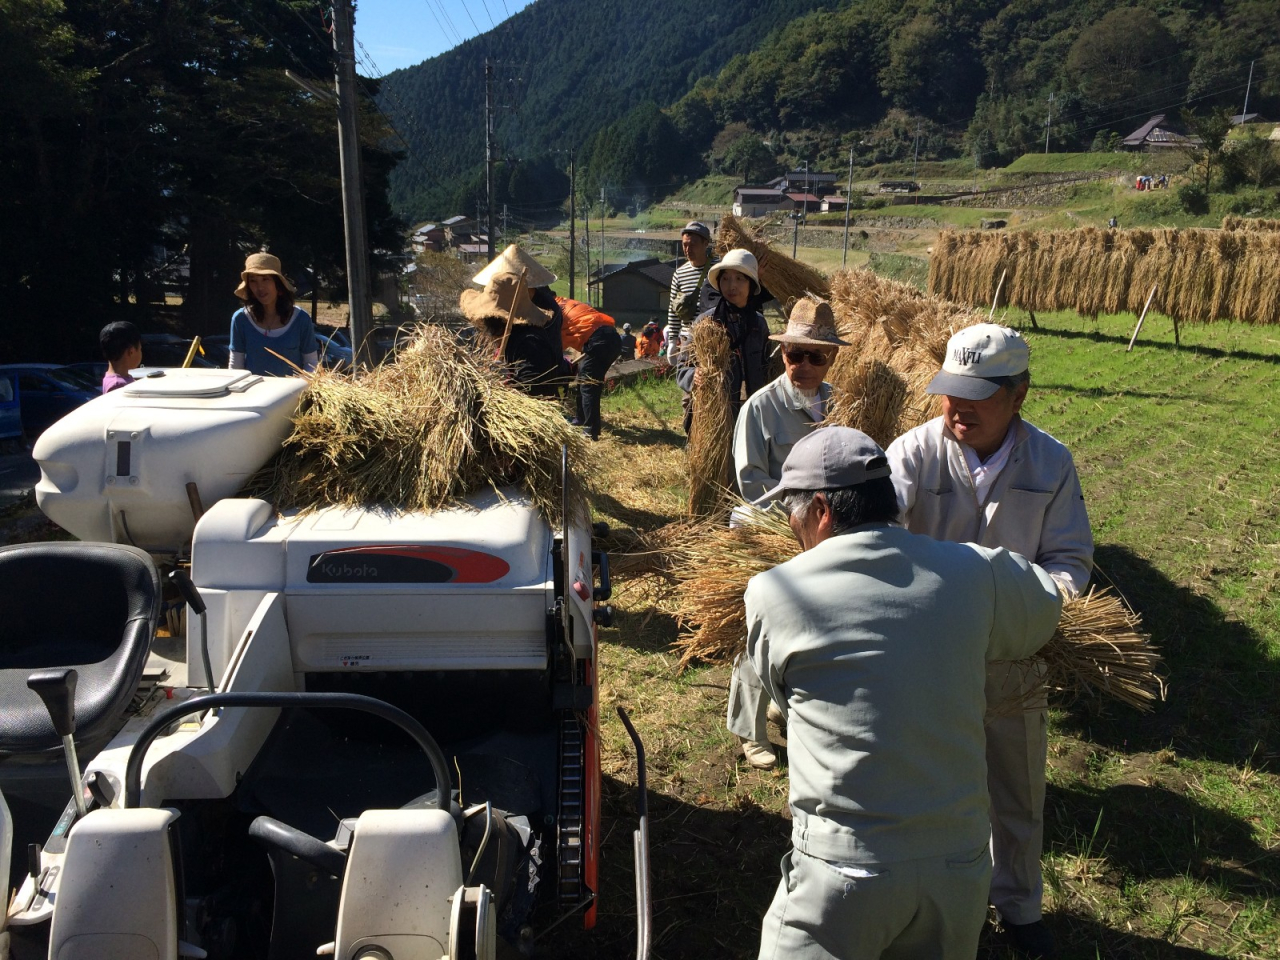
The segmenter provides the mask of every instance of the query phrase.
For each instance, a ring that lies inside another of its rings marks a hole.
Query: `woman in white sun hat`
[[[696,318],[692,326],[680,332],[682,340],[688,339],[677,355],[677,382],[686,395],[684,426],[687,433],[692,421],[692,405],[689,399],[698,371],[691,347],[693,330],[701,323],[717,323],[723,327],[728,337],[731,351],[727,383],[730,405],[731,421],[735,419],[744,401],[764,386],[766,381],[768,329],[764,316],[755,305],[761,292],[756,258],[744,249],[732,249],[708,271],[708,282],[718,290],[721,298],[714,308]]]

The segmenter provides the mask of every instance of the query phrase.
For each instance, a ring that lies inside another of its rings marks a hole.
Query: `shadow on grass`
[[[592,494],[590,498],[594,510],[605,514],[623,524],[638,530],[651,530],[676,520],[679,517],[660,513],[624,503],[607,492],[597,491]]]
[[[1099,398],[1121,397],[1133,399],[1175,400],[1184,398],[1172,386],[1169,392],[1159,393],[1097,387],[1088,387],[1071,384],[1055,383],[1047,383],[1036,381],[1037,391],[1049,391],[1086,397]],[[1218,398],[1197,398],[1197,403],[1216,406],[1240,406],[1239,402],[1225,400]]]
[[[767,813],[751,802],[733,810],[714,809],[650,790],[648,795],[653,926],[653,956],[671,960],[754,957],[758,949],[761,920],[780,880],[779,861],[790,845],[790,822],[780,815]],[[575,921],[566,922],[543,948],[545,956],[599,960],[632,960],[636,955],[632,834],[637,824],[634,786],[606,776],[602,792],[601,894],[596,931],[586,934]]]
[[[1211,600],[1173,582],[1148,561],[1122,545],[1103,544],[1096,551],[1095,581],[1105,585],[1113,583],[1140,615],[1166,661],[1169,699],[1147,715],[1107,701],[1084,701],[1067,710],[1059,725],[1067,732],[1098,745],[1130,753],[1171,748],[1181,757],[1207,759],[1239,766],[1249,763],[1260,769],[1280,758],[1275,705],[1280,694],[1280,663],[1270,657],[1263,642],[1247,625],[1227,618]]]
[[[1280,365],[1280,353],[1270,354],[1241,350],[1230,350],[1198,344],[1186,345],[1144,339],[1140,336],[1134,347],[1134,351],[1153,349],[1167,351],[1195,353],[1214,358],[1226,358],[1255,361]],[[1065,339],[1113,343],[1128,346],[1129,337],[1104,333],[1099,330],[1068,330],[1042,326],[1033,332],[1038,336],[1050,336]],[[1155,320],[1171,324],[1167,317],[1154,315]],[[1152,322],[1153,316],[1149,314],[1143,326]]]
[[[1045,914],[1045,922],[1057,941],[1061,960],[1205,960],[1219,956],[1196,948],[1177,946],[1163,940],[1109,928],[1089,916],[1072,913]],[[977,956],[978,960],[1019,960],[1020,956],[1003,944],[1003,936],[990,923],[984,931]]]
[[[1109,885],[1122,888],[1132,881],[1171,879],[1185,876],[1226,891],[1228,900],[1266,899],[1280,881],[1280,861],[1257,842],[1249,822],[1230,813],[1200,803],[1188,795],[1159,786],[1125,783],[1099,789],[1082,786],[1049,785],[1046,798],[1047,851],[1068,857],[1100,860],[1106,866],[1089,868],[1108,875]],[[1051,869],[1046,865],[1046,883]]]
[[[605,429],[612,438],[619,442],[634,446],[670,446],[683,447],[687,439],[683,432],[669,426],[660,426],[638,427],[631,425],[612,425],[606,422]]]
[[[625,648],[646,653],[669,653],[679,657],[671,646],[677,636],[677,625],[675,617],[655,607],[651,606],[641,610],[615,610],[614,625],[616,632],[612,630],[602,633],[601,638],[603,642],[616,644]]]

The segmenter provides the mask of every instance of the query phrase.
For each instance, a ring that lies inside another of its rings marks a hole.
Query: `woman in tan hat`
[[[279,258],[267,253],[253,253],[247,259],[235,294],[245,305],[233,314],[231,321],[229,366],[234,369],[246,369],[256,374],[286,376],[315,369],[318,361],[318,351],[312,318],[294,303],[295,287],[282,273]]]
[[[700,322],[720,323],[728,336],[731,348],[730,365],[727,378],[731,415],[735,418],[745,398],[751,396],[765,385],[768,328],[764,316],[756,307],[754,298],[761,294],[756,258],[748,251],[734,248],[711,267],[707,276],[708,282],[718,290],[721,298],[713,309],[697,317],[692,326],[680,332],[682,340],[688,337],[689,346],[680,348],[677,357],[677,382],[686,395],[684,426],[687,434],[692,421],[692,404],[688,401],[698,372],[691,345],[693,331]]]

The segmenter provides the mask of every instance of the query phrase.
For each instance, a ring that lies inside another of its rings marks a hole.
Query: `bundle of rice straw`
[[[504,367],[458,339],[444,327],[423,326],[393,362],[359,377],[320,370],[312,375],[294,416],[294,428],[280,454],[251,480],[246,490],[271,502],[278,509],[312,509],[330,505],[379,507],[404,510],[436,510],[489,487],[517,486],[549,519],[559,520],[561,512],[561,448],[567,444],[575,478],[594,474],[590,442],[565,421],[556,403],[531,397],[506,384]],[[585,504],[585,489],[570,490],[570,503]]]
[[[833,374],[832,381],[839,384],[839,389],[833,392],[833,400],[825,418],[827,423],[859,429],[885,448],[902,432],[900,425],[907,398],[907,384],[903,377],[882,361],[872,358],[842,365],[838,377]]]
[[[748,579],[797,555],[798,546],[782,510],[751,510],[744,525],[732,529],[708,523],[701,530],[684,529],[672,545],[673,573],[679,582],[676,611],[684,633],[675,643],[680,651],[682,669],[694,661],[731,662],[745,649],[746,621],[743,599]],[[1014,662],[1013,669],[1043,671],[1043,684],[1058,704],[1089,696],[1108,696],[1145,712],[1165,697],[1160,658],[1148,635],[1141,631],[1141,621],[1118,597],[1105,590],[1091,590],[1085,595],[1065,601],[1058,629],[1034,660]],[[1016,710],[1034,706],[1044,694],[1039,690],[1002,708]]]
[[[693,517],[709,516],[718,511],[724,498],[723,492],[730,482],[730,447],[732,436],[728,377],[731,351],[727,333],[719,323],[703,321],[693,327],[692,348],[698,371],[692,391],[692,417],[687,455],[690,481],[689,515]]]
[[[810,293],[825,299],[829,297],[830,289],[827,279],[815,269],[775,250],[760,232],[729,213],[722,219],[717,236],[717,253],[722,256],[731,249],[744,249],[753,254],[757,261],[760,282],[788,312],[791,304]]]
[[[1227,231],[1243,230],[1248,231],[1280,231],[1280,219],[1253,218],[1236,216],[1225,216],[1222,225],[1222,230]]]

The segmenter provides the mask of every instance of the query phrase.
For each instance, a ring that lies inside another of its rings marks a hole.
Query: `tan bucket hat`
[[[543,266],[535,259],[516,244],[511,244],[504,251],[472,278],[472,282],[480,286],[487,286],[492,279],[501,275],[519,276],[524,271],[527,285],[532,288],[548,286],[556,281],[557,276]]]
[[[465,290],[461,293],[459,303],[460,311],[471,323],[478,323],[492,316],[503,321],[510,315],[514,322],[521,322],[537,327],[546,326],[552,319],[551,314],[538,308],[528,297],[526,284],[517,276],[502,274],[492,278],[483,290]]]
[[[249,300],[247,284],[248,275],[273,275],[279,278],[291,294],[296,293],[296,288],[282,272],[280,259],[275,256],[264,252],[250,254],[246,259],[244,268],[241,274],[241,282],[234,292],[235,296],[243,300]]]
[[[758,265],[755,256],[745,249],[732,249],[726,253],[722,259],[710,267],[706,279],[718,290],[718,279],[721,272],[727,269],[736,271],[748,277],[751,281],[753,293],[759,294],[761,289],[758,274]]]
[[[798,301],[792,308],[785,333],[771,335],[769,339],[783,343],[819,346],[849,346],[848,342],[840,339],[837,333],[834,314],[829,303],[823,300],[806,297]]]

